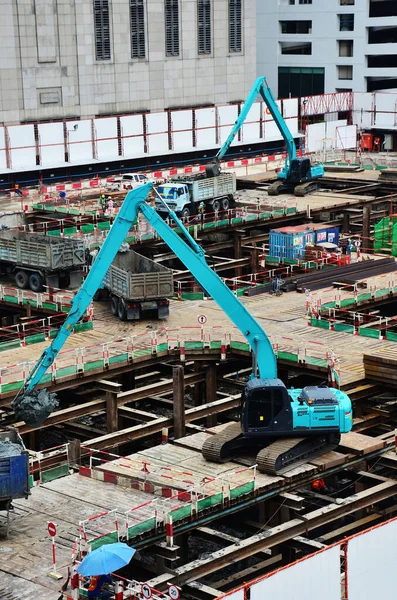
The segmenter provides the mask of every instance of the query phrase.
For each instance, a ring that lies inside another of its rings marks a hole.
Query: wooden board
[[[317,467],[321,470],[329,469],[344,463],[347,461],[347,456],[338,452],[334,451],[330,451],[321,456],[314,459],[310,461],[313,465]]]
[[[349,432],[341,435],[340,449],[346,452],[358,455],[365,455],[374,452],[383,448],[386,446],[386,441],[381,440],[353,432]]]

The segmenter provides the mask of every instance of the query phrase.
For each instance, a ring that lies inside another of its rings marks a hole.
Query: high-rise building
[[[271,87],[278,97],[283,98],[352,90],[362,92],[397,88],[397,0],[257,0],[257,74],[265,74]]]
[[[1,0],[2,48],[0,59],[0,121],[7,124],[28,121],[88,117],[174,108],[227,103],[245,98],[255,77],[256,35],[255,0]]]

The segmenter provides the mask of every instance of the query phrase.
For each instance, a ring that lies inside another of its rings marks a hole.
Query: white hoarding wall
[[[357,149],[357,125],[347,125],[345,126],[336,126],[336,149]]]
[[[290,567],[283,569],[268,577],[252,585],[250,589],[250,600],[263,600],[267,598],[274,600],[284,600],[288,598],[296,600],[341,600],[340,577],[340,564],[339,547],[333,547],[310,558],[296,563]]]
[[[348,600],[358,600],[391,599],[395,597],[397,588],[397,570],[395,566],[397,550],[397,520],[351,539],[348,544]]]
[[[239,103],[221,106],[107,117],[71,121],[17,125],[0,128],[0,172],[61,166],[65,164],[75,165],[116,160],[122,158],[138,158],[150,155],[164,155],[201,150],[216,151],[227,138],[238,116]],[[353,123],[360,130],[371,127],[397,129],[397,93],[344,93],[297,99],[287,99],[277,102],[289,129],[294,137],[299,136],[299,101],[302,115],[325,114],[336,115],[342,110],[353,109]],[[273,149],[278,150],[283,146],[282,137],[265,104],[258,100],[252,107],[244,124],[232,145],[274,142]],[[329,119],[326,123],[316,123],[307,127],[306,152],[315,152],[336,148],[355,148],[353,128],[342,130],[348,123]]]

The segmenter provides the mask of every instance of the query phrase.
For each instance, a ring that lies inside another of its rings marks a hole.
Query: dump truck
[[[70,289],[80,287],[82,270],[85,265],[85,249],[83,240],[79,240],[68,238],[57,238],[28,232],[8,230],[0,232],[0,273],[5,274],[13,274],[17,287],[24,289],[30,288],[33,292],[41,292],[44,286],[55,288]]]
[[[110,296],[112,313],[118,316],[121,321],[141,319],[143,316],[155,313],[157,318],[164,319],[169,316],[169,299],[173,293],[173,271],[131,250],[124,252],[118,252],[103,281],[103,285],[108,291]]]
[[[22,498],[28,498],[29,494],[29,455],[18,432],[14,427],[9,429],[0,431],[0,511],[6,511],[6,534],[8,537],[9,523],[9,512],[12,508],[12,500]]]
[[[204,173],[188,176],[178,176],[172,177],[164,184],[158,186],[157,191],[166,205],[166,207],[157,197],[156,204],[156,208],[158,212],[167,214],[167,207],[175,212],[178,216],[187,217],[195,215],[201,210],[200,206],[203,202],[205,212],[214,213],[227,210],[235,205],[234,195],[236,191],[236,177],[234,173],[229,173],[225,172],[215,177],[209,177]]]

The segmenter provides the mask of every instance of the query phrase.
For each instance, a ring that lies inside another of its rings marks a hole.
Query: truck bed
[[[104,286],[117,296],[131,300],[146,300],[158,298],[169,298],[173,293],[173,271],[131,250],[129,252],[117,254],[103,281]]]
[[[67,238],[57,238],[17,231],[2,231],[0,234],[0,261],[4,261],[9,263],[48,270],[57,270],[68,269],[71,267],[82,267],[85,263],[84,241]]]

